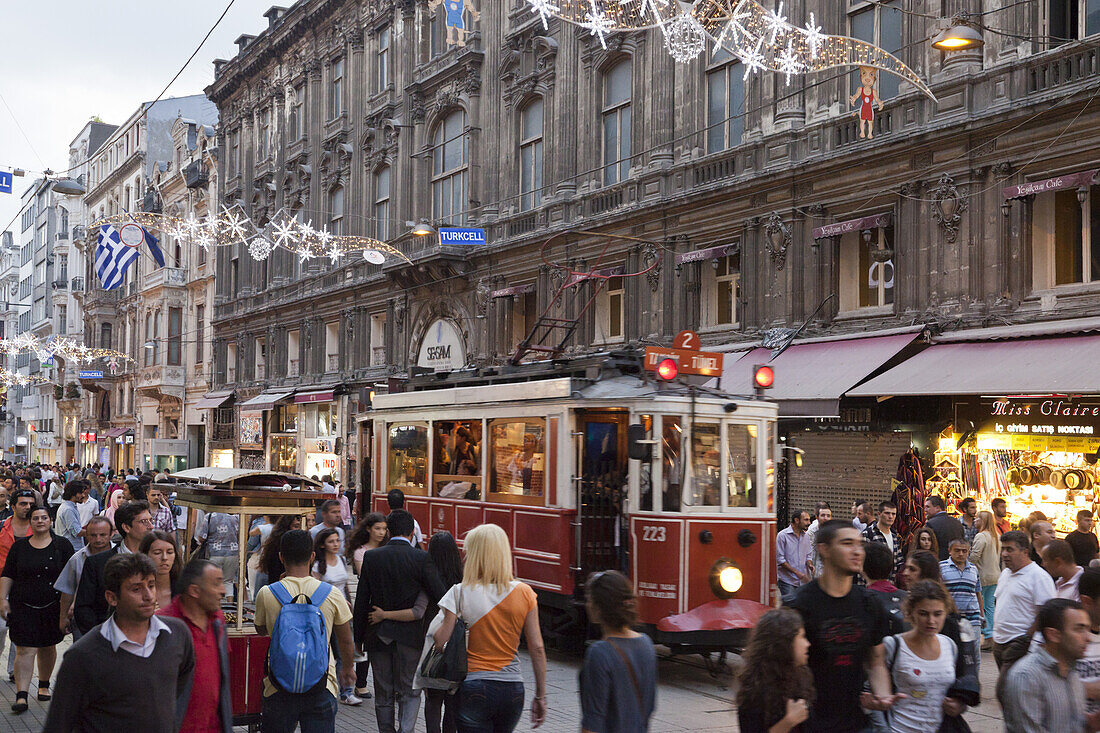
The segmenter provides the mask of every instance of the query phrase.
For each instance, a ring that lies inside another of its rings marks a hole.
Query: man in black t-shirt
[[[821,525],[816,536],[817,551],[823,562],[823,574],[801,588],[789,606],[801,613],[810,645],[809,663],[818,693],[805,726],[808,731],[826,733],[858,733],[870,724],[862,708],[885,711],[899,696],[891,694],[892,685],[885,664],[882,640],[888,633],[888,614],[872,592],[853,583],[854,577],[861,571],[865,553],[860,533],[847,521],[831,520]],[[865,679],[869,679],[872,692],[861,696]]]
[[[1077,515],[1077,529],[1067,534],[1065,538],[1072,548],[1076,564],[1087,568],[1091,560],[1097,557],[1100,552],[1100,543],[1093,529],[1094,520],[1092,511],[1088,509],[1081,509]]]

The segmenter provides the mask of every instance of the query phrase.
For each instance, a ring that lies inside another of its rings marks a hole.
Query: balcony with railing
[[[375,366],[384,365],[386,360],[385,351],[385,347],[373,347],[371,355],[371,366]]]
[[[163,286],[182,287],[186,286],[186,270],[182,268],[164,267],[159,267],[144,276],[142,283],[142,289],[145,290]]]

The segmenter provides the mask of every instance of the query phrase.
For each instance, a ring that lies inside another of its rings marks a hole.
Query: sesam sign
[[[431,323],[426,330],[419,352],[417,366],[442,371],[451,371],[463,368],[466,362],[465,345],[464,338],[452,322],[443,319],[439,319]]]

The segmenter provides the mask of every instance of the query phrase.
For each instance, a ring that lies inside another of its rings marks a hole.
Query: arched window
[[[609,185],[625,180],[629,172],[632,143],[631,127],[632,123],[631,97],[632,77],[631,61],[622,61],[605,73],[603,80],[602,113],[603,147],[602,155],[604,168],[603,183]]]
[[[744,128],[743,114],[745,113],[743,68],[734,56],[720,46],[711,58],[711,65],[707,72],[707,92],[708,96],[706,146],[707,152],[711,153],[740,145]]]
[[[433,169],[432,182],[433,202],[432,211],[433,219],[445,224],[458,225],[464,223],[467,204],[468,148],[468,137],[465,111],[459,110],[452,113],[436,127],[433,137]]]
[[[544,104],[542,98],[534,99],[524,107],[520,115],[520,209],[525,211],[538,207],[541,203],[543,179],[543,132]]]
[[[375,238],[381,241],[386,241],[389,237],[390,230],[389,223],[390,216],[391,180],[391,169],[388,165],[377,170],[374,175],[374,201],[373,205],[374,233]]]
[[[345,234],[344,227],[345,212],[344,189],[342,186],[336,186],[331,190],[329,200],[330,222],[329,230],[332,235],[341,235]]]

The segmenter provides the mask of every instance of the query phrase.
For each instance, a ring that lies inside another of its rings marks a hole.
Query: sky
[[[145,101],[151,101],[181,67],[231,0],[187,0],[184,4],[162,0],[40,0],[36,2],[1,1],[4,31],[0,40],[0,170],[26,169],[26,178],[15,178],[13,194],[0,194],[0,232],[19,211],[21,195],[42,169],[67,169],[68,145],[87,121],[96,116],[106,123],[121,124]],[[294,0],[234,0],[232,7],[191,63],[166,93],[165,97],[200,94],[213,79],[213,58],[232,58],[237,51],[233,41],[243,33],[256,34],[268,25],[263,13],[273,5],[291,6]],[[18,220],[8,226],[19,243]]]

